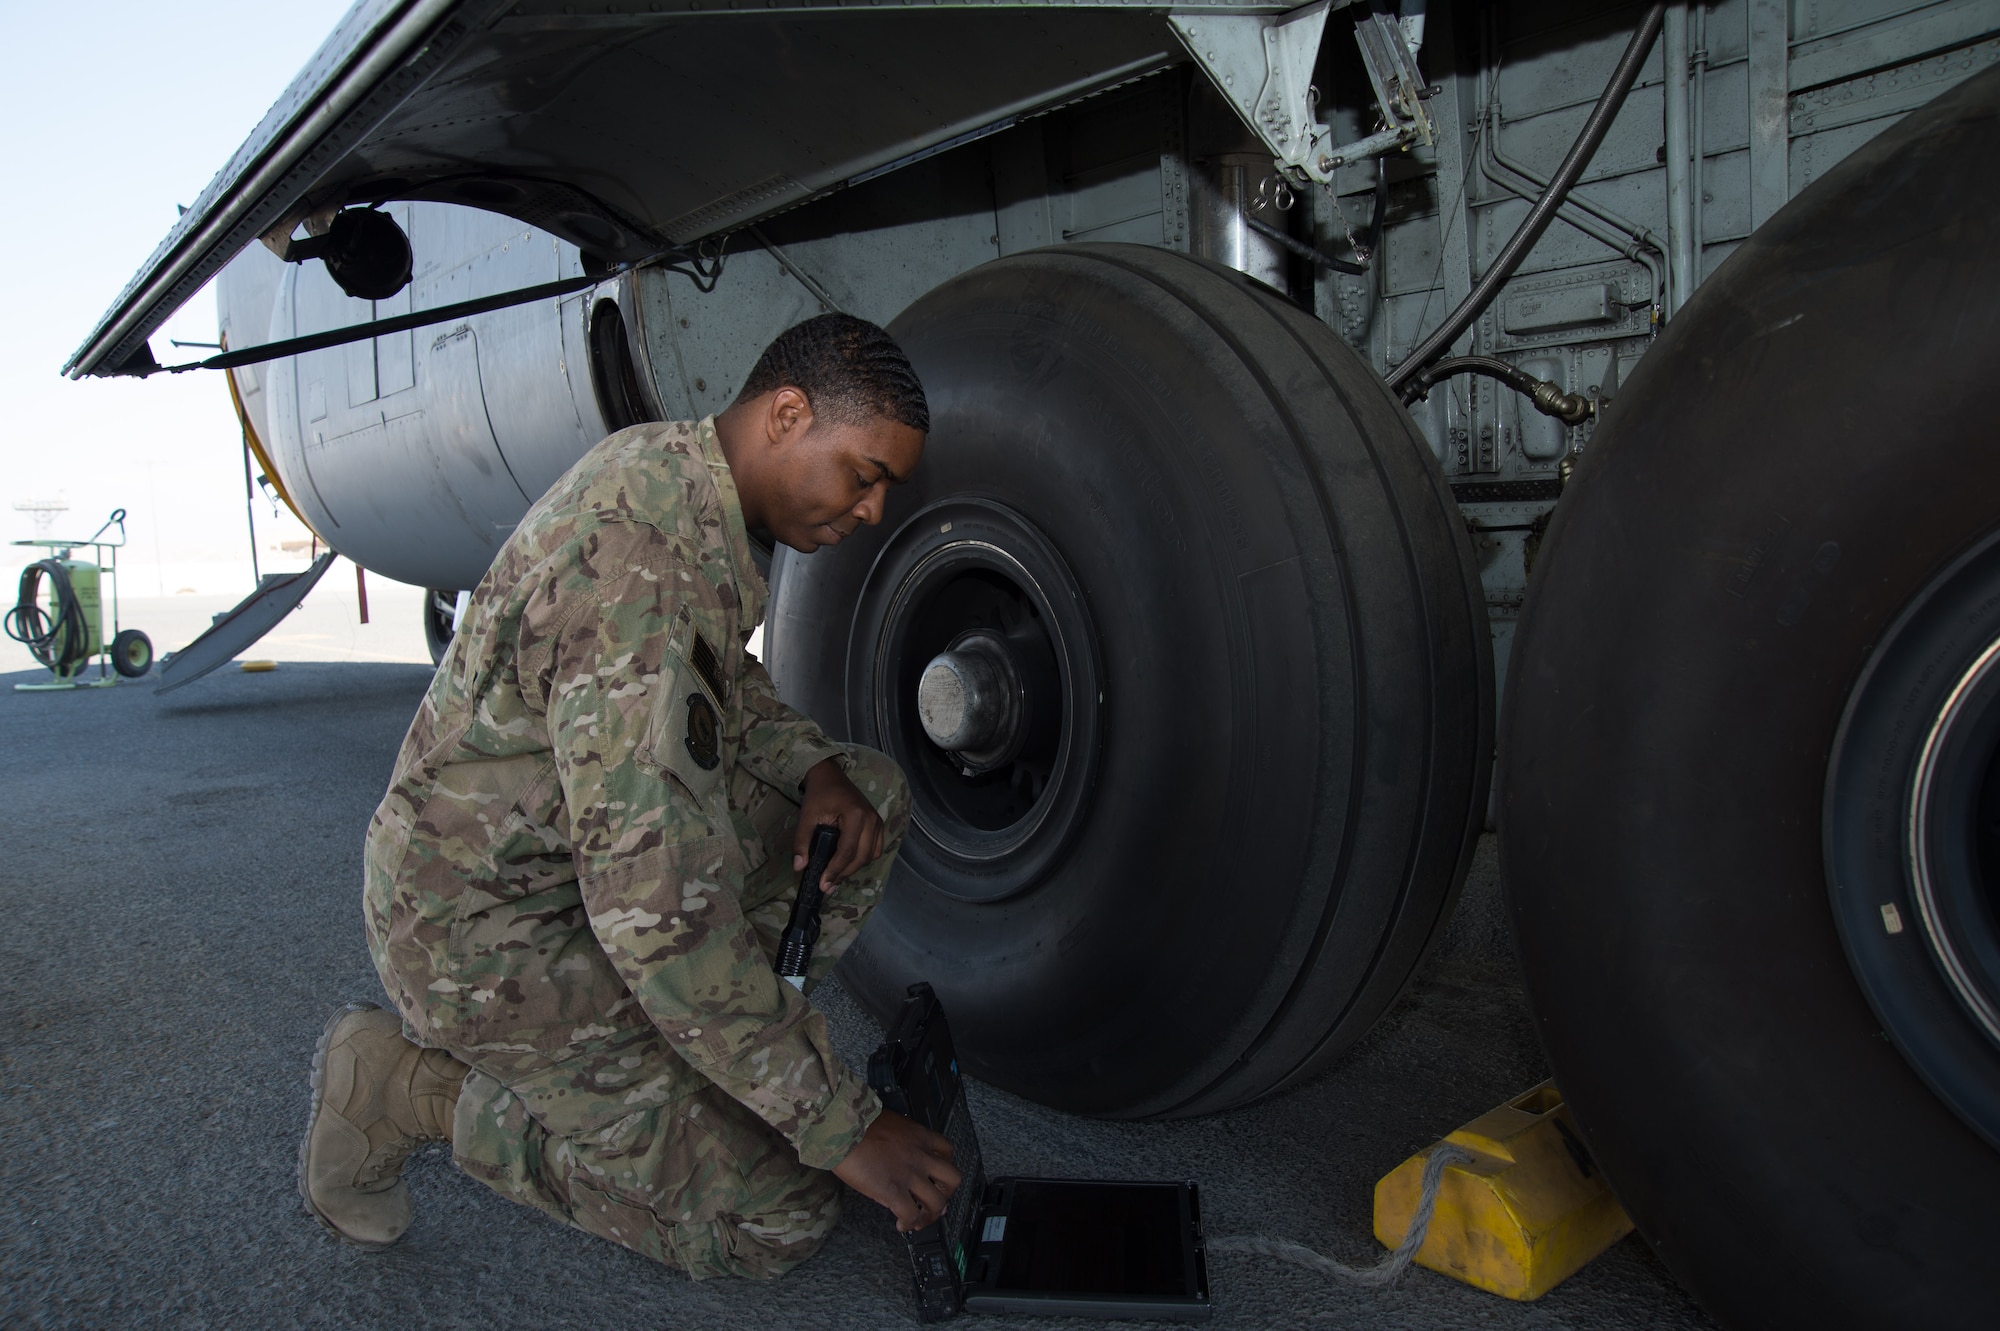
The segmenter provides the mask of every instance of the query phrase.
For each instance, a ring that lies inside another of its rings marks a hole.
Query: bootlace
[[[355,1177],[356,1190],[368,1190],[369,1185],[386,1183],[391,1185],[400,1177],[406,1159],[420,1143],[416,1138],[400,1137],[386,1143],[369,1154]]]

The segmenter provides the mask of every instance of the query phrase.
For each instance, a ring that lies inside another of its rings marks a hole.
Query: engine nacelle
[[[233,371],[246,415],[295,507],[328,545],[371,571],[415,585],[448,590],[472,587],[529,506],[585,451],[611,431],[644,421],[699,418],[725,409],[771,337],[830,306],[797,275],[802,262],[842,291],[841,308],[882,323],[934,285],[985,258],[990,220],[975,212],[947,224],[956,243],[898,247],[895,229],[883,233],[895,260],[832,236],[797,242],[788,261],[770,247],[738,240],[721,287],[707,290],[663,266],[638,269],[577,293]],[[314,333],[547,283],[585,271],[576,247],[500,214],[421,201],[388,206],[410,237],[416,258],[412,283],[391,299],[373,302],[346,297],[318,261],[288,266],[260,245],[239,254],[218,281],[220,328],[232,348]]]
[[[662,414],[650,377],[632,356],[629,277],[567,296],[274,361],[237,372],[246,413],[301,516],[337,551],[376,572],[417,586],[472,587],[526,510],[582,453],[611,430]],[[576,247],[497,214],[447,205],[415,203],[392,205],[418,256],[412,283],[391,299],[374,302],[346,297],[318,262],[287,266],[260,246],[239,255],[218,284],[222,327],[232,346],[304,335],[548,282],[584,272]]]

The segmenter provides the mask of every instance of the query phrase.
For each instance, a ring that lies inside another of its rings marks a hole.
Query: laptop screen
[[[1099,1294],[1182,1296],[1189,1294],[1180,1186],[1168,1184],[1124,1184],[1023,1180],[1014,1185],[1005,1224],[1005,1247],[994,1287],[1000,1289]]]

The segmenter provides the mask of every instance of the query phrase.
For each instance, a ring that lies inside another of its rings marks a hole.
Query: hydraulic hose
[[[1662,27],[1667,5],[1655,2],[1647,10],[1574,144],[1550,180],[1549,186],[1462,303],[1388,376],[1388,385],[1400,394],[1406,383],[1450,346],[1491,302],[1547,228],[1603,140]]]
[[[4,630],[10,638],[25,644],[36,660],[59,675],[67,674],[71,666],[88,659],[89,632],[66,569],[60,560],[50,558],[28,565],[21,573],[17,603],[4,617]],[[51,616],[39,605],[39,582],[44,575],[48,576],[55,614]]]
[[[1373,195],[1371,218],[1367,231],[1366,249],[1369,260],[1378,252],[1385,223],[1388,193],[1387,160],[1385,156],[1376,158],[1377,172]]]
[[[1281,230],[1246,213],[1244,219],[1251,229],[1275,242],[1288,251],[1315,264],[1351,275],[1360,275],[1367,272],[1367,266],[1363,263],[1330,255],[1293,237]]]
[[[1571,425],[1581,424],[1595,413],[1595,404],[1589,398],[1562,390],[1559,385],[1539,379],[1518,367],[1494,357],[1472,355],[1436,361],[1410,378],[1399,391],[1400,400],[1406,405],[1425,396],[1436,383],[1458,374],[1473,373],[1492,378],[1529,397],[1539,411]]]

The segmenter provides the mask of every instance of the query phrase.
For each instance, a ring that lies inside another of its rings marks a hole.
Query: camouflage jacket
[[[486,574],[401,748],[390,787],[371,823],[366,851],[366,922],[373,960],[415,1036],[453,1050],[500,1078],[570,1063],[608,1097],[620,1051],[654,1027],[685,1059],[686,1083],[632,1089],[657,1104],[711,1080],[786,1135],[809,1167],[837,1164],[880,1107],[833,1051],[822,1016],[775,976],[739,906],[748,850],[727,797],[733,768],[788,791],[838,748],[810,722],[780,702],[766,672],[743,648],[763,613],[768,590],[753,563],[736,490],[711,420],[627,428],[594,447],[527,513]]]

